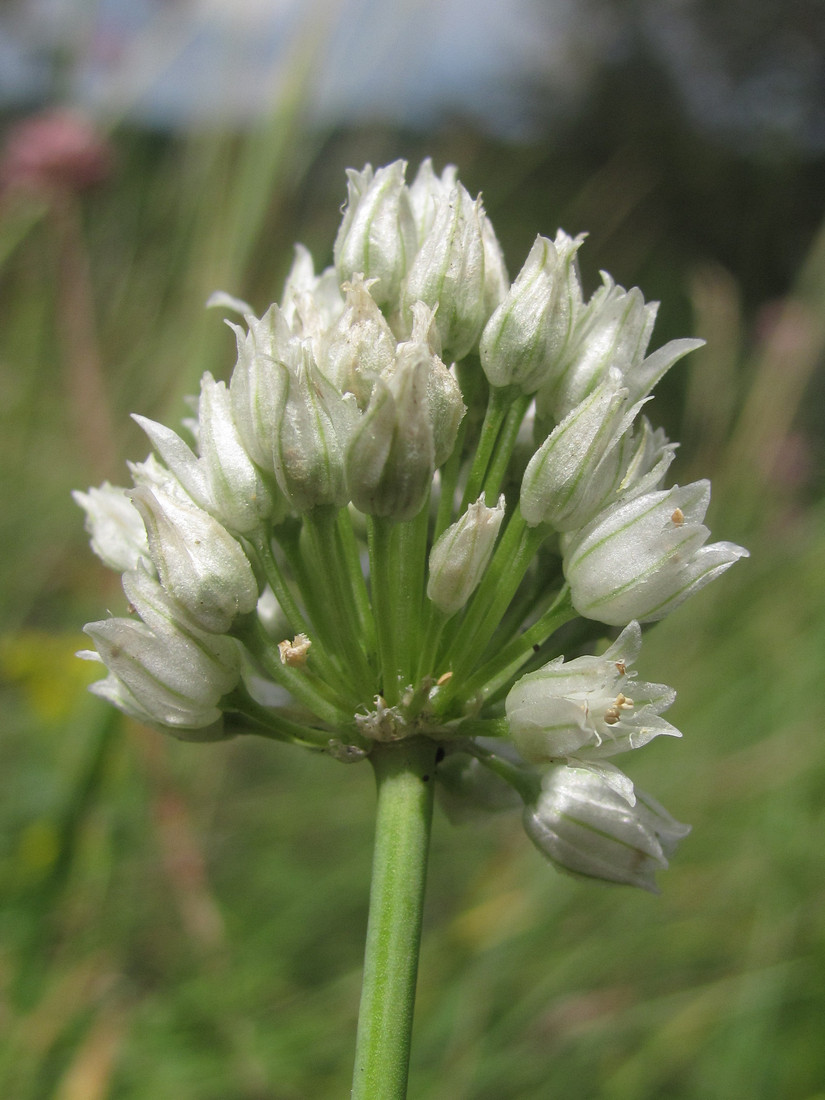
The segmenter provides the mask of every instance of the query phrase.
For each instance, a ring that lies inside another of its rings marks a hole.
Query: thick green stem
[[[376,746],[371,756],[377,782],[377,815],[370,904],[352,1094],[352,1100],[404,1100],[406,1090],[434,788],[437,744],[425,738],[412,738],[404,741]]]

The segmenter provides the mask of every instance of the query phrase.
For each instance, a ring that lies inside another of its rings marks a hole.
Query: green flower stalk
[[[258,318],[244,302],[219,293],[211,303],[239,311],[236,364],[227,385],[205,374],[190,442],[162,424],[138,416],[154,452],[132,466],[133,489],[109,485],[77,494],[96,555],[122,577],[130,614],[87,625],[95,650],[82,653],[108,669],[92,690],[135,719],[187,741],[254,733],[374,766],[378,791],[376,847],[353,1097],[389,1100],[405,1096],[430,821],[438,790],[451,819],[521,805],[527,834],[552,864],[576,875],[649,889],[686,831],[612,762],[661,734],[680,735],[661,715],[676,695],[668,686],[638,682],[631,668],[643,643],[640,624],[661,618],[747,553],[733,543],[707,543],[708,482],[668,489],[663,485],[675,446],[640,413],[665,370],[701,342],[681,339],[648,354],[657,307],[608,279],[587,302],[576,262],[585,236],[538,237],[512,286],[491,221],[448,166],[439,177],[426,160],[410,185],[403,161],[352,173],[332,266],[318,273],[308,250],[298,245],[282,298]],[[559,629],[578,616],[577,653],[566,659]]]

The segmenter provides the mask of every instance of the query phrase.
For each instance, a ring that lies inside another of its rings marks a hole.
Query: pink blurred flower
[[[0,159],[0,186],[5,189],[54,192],[84,190],[105,180],[112,170],[112,154],[109,144],[90,121],[78,112],[63,108],[55,108],[21,121],[9,130]]]

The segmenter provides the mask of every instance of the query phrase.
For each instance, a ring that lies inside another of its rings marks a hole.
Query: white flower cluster
[[[154,451],[145,462],[132,465],[133,489],[104,486],[77,494],[97,556],[121,573],[130,614],[86,627],[109,676],[93,689],[130,715],[186,739],[216,738],[242,730],[325,748],[345,760],[364,758],[376,742],[426,735],[444,745],[446,778],[459,756],[479,774],[504,776],[521,791],[529,835],[552,860],[574,872],[648,887],[683,829],[605,760],[673,729],[660,715],[674,698],[671,689],[636,681],[628,670],[640,649],[640,622],[658,620],[746,553],[732,543],[707,544],[708,482],[663,488],[675,447],[640,414],[654,385],[698,340],[676,340],[648,354],[656,307],[609,279],[586,301],[575,259],[584,237],[538,238],[512,284],[490,220],[448,167],[439,177],[427,160],[409,185],[400,161],[378,170],[352,171],[332,266],[317,274],[310,253],[299,245],[281,300],[258,318],[246,304],[219,294],[217,302],[238,307],[237,361],[228,385],[204,375],[190,442],[164,425],[136,416]],[[557,630],[573,616],[624,629],[606,653],[565,662],[557,647]],[[529,434],[534,448],[526,466],[518,451]]]

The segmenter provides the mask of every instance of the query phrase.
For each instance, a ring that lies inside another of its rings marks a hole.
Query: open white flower
[[[710,499],[710,482],[703,480],[687,486],[647,493],[608,508],[566,542],[564,567],[575,609],[583,616],[612,625],[622,625],[632,618],[643,622],[659,620],[749,552],[730,541],[705,545],[710,533],[702,522]]]
[[[523,758],[532,763],[545,763],[562,759],[599,760],[642,746],[659,735],[681,736],[680,732],[660,715],[674,701],[675,693],[670,687],[638,681],[629,669],[638,656],[641,645],[641,631],[638,622],[631,622],[602,656],[586,655],[567,662],[561,656],[517,681],[507,696],[506,711],[512,739]]]

